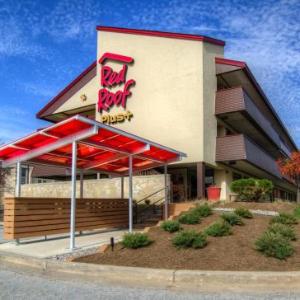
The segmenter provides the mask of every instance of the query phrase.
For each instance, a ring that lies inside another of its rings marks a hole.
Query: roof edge
[[[102,26],[96,26],[96,30],[99,31],[113,32],[120,33],[131,34],[140,35],[151,36],[168,38],[179,39],[191,40],[198,41],[206,42],[217,45],[221,46],[225,46],[225,42],[221,40],[212,38],[210,37],[199,35],[180,33],[162,31],[150,30],[138,29],[122,28],[118,27]]]
[[[218,64],[223,64],[236,66],[241,68],[252,82],[255,87],[262,98],[265,102],[275,117],[278,122],[289,139],[291,143],[298,152],[299,148],[290,134],[288,130],[281,119],[270,101],[257,81],[255,77],[248,66],[246,62],[228,59],[224,58],[216,57],[214,61]]]
[[[60,98],[65,94],[75,85],[87,74],[97,66],[96,61],[95,61],[91,64],[82,72],[74,79],[62,90],[53,98],[39,111],[36,115],[37,118],[42,119],[45,117],[44,113]]]

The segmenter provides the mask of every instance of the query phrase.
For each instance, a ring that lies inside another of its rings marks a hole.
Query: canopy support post
[[[16,171],[16,182],[15,193],[15,197],[20,197],[21,195],[21,162],[17,162]]]
[[[165,164],[164,167],[164,180],[165,190],[165,194],[164,211],[164,219],[167,220],[168,218],[168,191],[167,174],[167,164]]]
[[[75,248],[75,224],[76,204],[76,175],[77,155],[77,145],[76,141],[72,141],[72,171],[71,190],[71,206],[70,225],[70,249],[72,252]]]
[[[133,200],[132,198],[133,194],[132,177],[133,173],[132,166],[132,162],[133,158],[131,154],[129,157],[129,230],[130,234],[132,232],[133,222],[133,217],[132,204]]]
[[[83,186],[84,188],[83,184],[84,186],[83,176],[84,174],[82,168],[80,171],[80,199],[83,199],[83,195],[84,197],[83,192]]]

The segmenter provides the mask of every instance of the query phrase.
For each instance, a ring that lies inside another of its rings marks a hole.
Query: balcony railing
[[[270,139],[280,148],[280,138],[279,136],[268,120],[261,112],[256,105],[248,95],[243,89],[242,87],[237,87],[229,89],[217,91],[216,96],[215,114],[218,116],[235,112],[244,112],[248,114],[251,118]]]
[[[279,178],[282,178],[276,162],[272,157],[261,148],[249,139],[243,134],[239,134],[237,135],[233,135],[221,137],[217,137],[216,150],[216,162],[227,162],[238,161],[242,160],[248,162],[257,167],[264,170],[270,174]]]

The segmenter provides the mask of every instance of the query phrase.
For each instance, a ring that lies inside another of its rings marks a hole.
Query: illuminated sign
[[[101,64],[100,79],[101,88],[98,93],[98,110],[102,115],[103,111],[108,112],[114,106],[120,106],[126,109],[127,101],[128,98],[131,94],[130,88],[135,84],[135,80],[132,79],[126,80],[128,65],[133,62],[133,58],[121,55],[110,53],[104,53],[102,57],[99,60],[99,64]],[[126,120],[130,120],[133,116],[132,112],[127,111],[126,113],[122,113],[114,115],[104,115],[102,118],[102,122],[110,124],[121,122]],[[105,65],[106,60],[116,61],[114,62],[123,63],[122,68],[117,71],[113,70],[110,66]],[[123,88],[116,91],[115,92],[115,88],[122,85],[123,85]]]

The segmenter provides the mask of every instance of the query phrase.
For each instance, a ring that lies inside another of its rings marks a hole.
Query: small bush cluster
[[[294,215],[287,213],[280,213],[279,215],[274,217],[271,219],[271,223],[279,223],[287,225],[293,225],[298,223],[297,219]]]
[[[232,234],[231,226],[228,222],[222,221],[217,221],[208,227],[205,231],[205,232],[207,235],[216,237],[225,236]]]
[[[232,226],[237,225],[244,225],[244,223],[241,218],[241,217],[234,213],[223,213],[221,216],[221,218]]]
[[[172,240],[173,245],[174,245],[179,248],[194,248],[196,249],[205,247],[207,244],[207,239],[205,234],[201,233],[197,233],[196,231],[192,230],[185,230],[176,234],[174,238]]]
[[[267,256],[274,257],[278,259],[284,259],[290,256],[294,253],[294,250],[289,240],[279,233],[269,232],[271,231],[267,231],[255,242],[256,248],[257,250],[262,252],[263,253]]]
[[[253,214],[247,209],[242,207],[235,209],[234,213],[243,218],[253,218]]]
[[[146,234],[142,233],[126,233],[123,238],[122,243],[124,247],[129,248],[135,249],[147,246],[152,243],[152,242]]]
[[[210,216],[213,212],[212,213],[212,208],[207,204],[202,204],[204,205],[199,205],[192,209],[191,212],[191,213],[196,214],[201,218]]]
[[[289,240],[296,240],[296,236],[295,232],[292,227],[279,223],[273,223],[273,224],[269,226],[268,230],[269,232],[281,234],[281,235]]]
[[[191,212],[186,212],[179,216],[178,221],[183,224],[190,224],[190,225],[194,224],[198,224],[200,222],[200,218],[198,214]]]
[[[299,206],[295,208],[294,211],[294,216],[298,219],[300,219],[300,206]]]
[[[267,199],[269,198],[273,189],[273,184],[270,180],[264,179],[260,179],[248,178],[246,179],[241,179],[235,180],[231,183],[230,188],[232,192],[237,193],[240,199],[240,200],[247,201],[258,201],[262,200]]]
[[[180,224],[178,221],[172,220],[166,220],[168,221],[164,221],[161,225],[161,228],[166,231],[172,233],[180,230],[181,229]]]
[[[200,223],[201,219],[202,218],[207,217],[213,213],[212,210],[212,208],[207,204],[202,204],[204,205],[199,205],[192,209],[187,212],[183,213],[178,219],[179,222],[183,224],[196,224]]]

